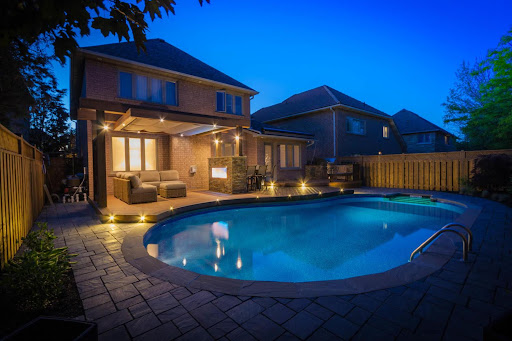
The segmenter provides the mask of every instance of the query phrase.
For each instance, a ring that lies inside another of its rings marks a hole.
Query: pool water
[[[406,263],[411,252],[421,243],[445,224],[453,221],[465,210],[461,207],[442,203],[413,204],[372,197],[373,198],[334,199],[286,205],[249,206],[213,211],[208,211],[170,220],[154,226],[144,237],[144,244],[150,255],[168,264],[202,274],[246,280],[298,282],[340,279],[381,272]]]

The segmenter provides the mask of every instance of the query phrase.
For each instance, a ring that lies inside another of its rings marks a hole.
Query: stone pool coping
[[[336,280],[304,282],[282,282],[241,280],[200,274],[167,264],[149,255],[143,244],[143,238],[147,231],[157,224],[150,226],[143,224],[131,230],[124,239],[121,250],[127,262],[148,275],[183,286],[196,289],[213,291],[232,295],[249,296],[295,298],[317,297],[321,296],[358,294],[407,284],[425,277],[435,272],[451,259],[456,250],[457,236],[450,234],[443,234],[431,244],[427,250],[412,261],[384,272]],[[457,201],[448,200],[427,195],[440,202],[454,204],[467,208],[455,221],[464,225],[471,229],[482,208],[478,206]],[[222,206],[232,206],[242,204],[272,202],[283,202],[309,200],[320,197],[317,195],[309,195],[298,198],[280,197],[235,199],[222,201]],[[179,216],[184,213],[198,211],[219,206],[219,202],[215,201],[182,207],[174,212],[173,216]],[[322,197],[324,198],[340,196],[348,198],[371,197],[387,197],[400,194],[407,195],[418,195],[417,193],[371,194],[359,194],[349,195],[341,193],[331,193]]]

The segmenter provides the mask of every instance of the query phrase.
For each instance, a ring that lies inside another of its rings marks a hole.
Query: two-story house
[[[455,151],[454,139],[454,135],[436,125],[420,116],[406,109],[402,109],[402,110],[393,115],[393,119],[406,144],[408,153],[448,152],[451,151]]]
[[[316,158],[334,160],[339,157],[352,155],[383,154],[401,153],[404,149],[404,145],[392,118],[388,115],[377,109],[342,93],[328,86],[324,85],[292,96],[280,103],[259,110],[252,115],[254,119],[277,128],[302,131],[314,135],[316,140],[313,146],[307,149],[307,155],[305,159],[312,160]]]
[[[292,174],[302,167],[302,156],[308,143],[313,138],[310,134],[280,129],[265,129],[259,124],[251,128],[250,101],[258,92],[160,39],[153,39],[146,42],[146,52],[139,52],[133,42],[86,47],[77,50],[71,61],[71,74],[70,97],[71,119],[77,120],[77,142],[80,154],[88,168],[90,198],[96,201],[99,207],[107,207],[107,196],[114,193],[114,179],[119,172],[135,172],[157,170],[177,170],[189,190],[209,188],[209,158],[228,156],[247,156],[248,165],[267,164],[269,172],[278,160],[277,155],[283,155],[281,175]]]

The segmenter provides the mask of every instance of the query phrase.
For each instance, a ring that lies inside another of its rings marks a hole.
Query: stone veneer
[[[231,157],[214,157],[208,159],[209,189],[211,191],[232,194],[243,193],[247,192],[246,178],[247,170],[247,156],[233,156]],[[212,178],[212,168],[227,168],[227,179],[219,178]]]

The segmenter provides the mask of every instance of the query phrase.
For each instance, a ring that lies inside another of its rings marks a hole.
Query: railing
[[[44,204],[44,197],[43,190],[44,178],[42,168],[42,153],[19,137],[0,124],[0,269],[4,266],[6,262],[14,257],[21,244],[21,239],[27,235]]]
[[[450,152],[406,154],[376,155],[345,157],[341,157],[337,161],[361,164],[361,176],[364,186],[375,187],[397,188],[427,190],[459,192],[461,180],[470,178],[476,158],[481,155],[498,154],[506,154],[512,156],[512,149],[502,150],[466,151]]]
[[[426,247],[440,235],[447,232],[453,233],[457,235],[462,238],[463,244],[463,260],[467,261],[468,250],[471,251],[472,249],[472,242],[473,238],[472,233],[467,227],[461,224],[457,223],[449,223],[436,232],[430,237],[411,253],[409,261],[412,261],[414,257],[417,253],[422,253],[424,248]],[[468,236],[467,238],[460,232],[451,227],[461,227],[467,232]]]

